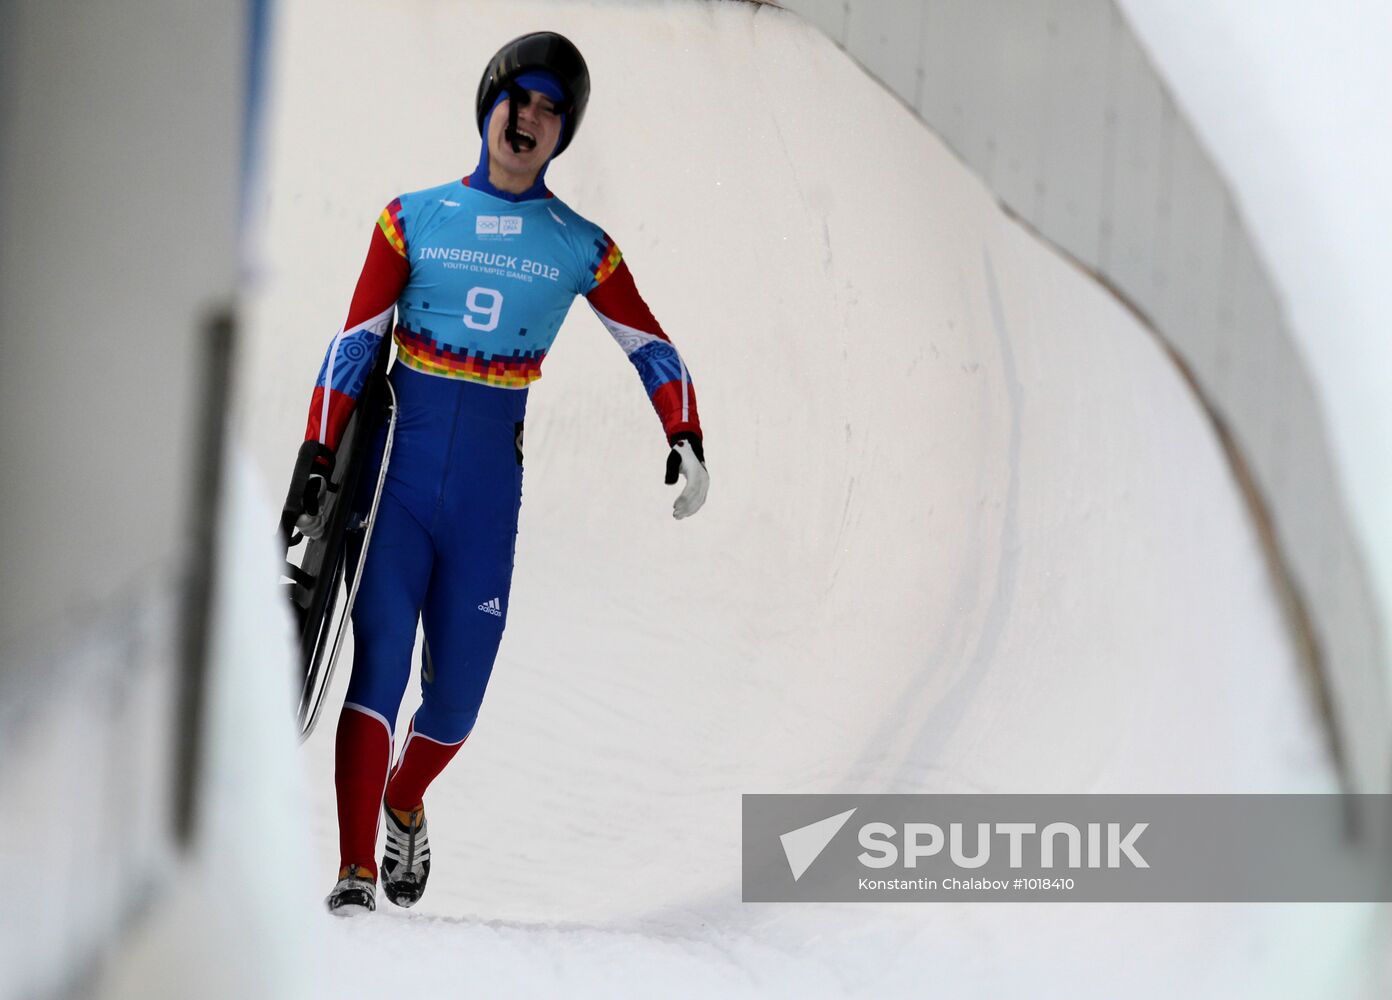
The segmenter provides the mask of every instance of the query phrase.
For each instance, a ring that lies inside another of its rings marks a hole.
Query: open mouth
[[[507,137],[515,152],[530,151],[536,149],[537,139],[531,134],[522,128],[508,128]]]

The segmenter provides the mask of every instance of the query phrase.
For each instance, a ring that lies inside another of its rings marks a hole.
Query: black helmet
[[[536,32],[521,36],[504,45],[490,60],[479,84],[476,102],[476,117],[481,136],[486,116],[511,80],[522,73],[537,70],[547,70],[558,79],[566,95],[566,105],[560,109],[566,114],[564,129],[552,157],[557,156],[567,148],[583,117],[589,96],[590,84],[587,66],[579,50],[565,36],[552,32]]]

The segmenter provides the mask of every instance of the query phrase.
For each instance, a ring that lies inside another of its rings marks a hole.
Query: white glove
[[[673,505],[673,516],[677,519],[683,519],[696,513],[704,504],[708,492],[709,477],[704,461],[703,446],[701,440],[693,435],[683,435],[673,445],[667,461],[665,482],[669,485],[676,484],[678,473],[685,478],[686,484]]]
[[[296,529],[308,539],[319,539],[327,528],[331,506],[328,502],[328,485],[324,476],[318,473],[312,473],[308,478],[304,492],[304,504],[305,512],[299,515],[295,522]]]

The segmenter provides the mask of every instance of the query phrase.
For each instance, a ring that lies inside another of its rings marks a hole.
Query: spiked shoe
[[[355,863],[340,869],[338,882],[325,901],[331,914],[343,916],[357,915],[375,911],[375,900],[376,884],[369,871]]]
[[[423,893],[430,870],[430,855],[423,806],[404,811],[391,808],[384,803],[386,842],[380,868],[384,893],[389,901],[398,906],[409,907],[415,904]]]

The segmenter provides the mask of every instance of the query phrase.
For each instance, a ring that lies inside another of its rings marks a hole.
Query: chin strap
[[[518,98],[523,89],[517,86],[508,86],[508,127],[503,129],[503,134],[514,153],[522,153],[521,136],[518,135],[518,107],[522,102]]]
[[[515,153],[521,154],[520,138],[517,129],[519,107],[529,99],[529,95],[521,88],[510,84],[506,89],[509,97],[508,123],[505,129],[505,137]]]

